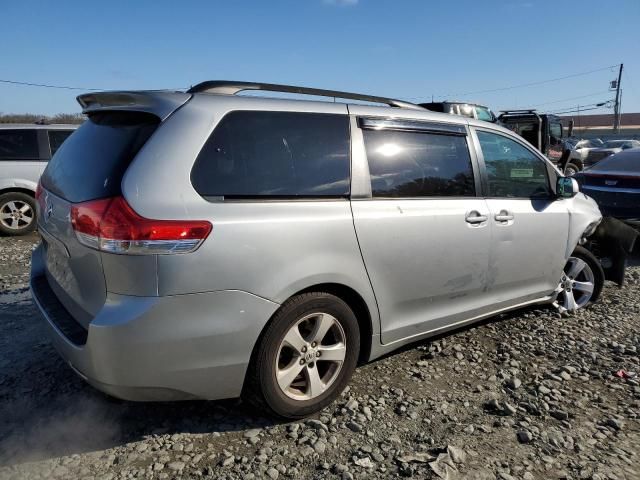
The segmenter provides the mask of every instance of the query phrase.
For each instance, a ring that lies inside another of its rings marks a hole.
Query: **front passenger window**
[[[547,198],[552,195],[545,163],[522,145],[515,141],[501,135],[482,131],[477,132],[481,147],[487,172],[489,197],[525,198]]]

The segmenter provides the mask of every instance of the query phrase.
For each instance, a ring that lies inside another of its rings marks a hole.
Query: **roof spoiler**
[[[181,92],[159,91],[112,91],[108,92],[98,92],[79,95],[76,99],[82,108],[82,113],[87,114],[102,111],[129,111],[144,112],[154,114],[162,120],[166,119],[170,114],[189,100],[190,94]]]

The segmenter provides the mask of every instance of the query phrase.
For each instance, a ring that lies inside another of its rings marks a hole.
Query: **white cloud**
[[[327,5],[340,6],[354,6],[358,4],[359,0],[323,0],[323,3]]]

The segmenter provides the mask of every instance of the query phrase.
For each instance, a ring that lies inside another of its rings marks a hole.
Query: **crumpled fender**
[[[635,229],[621,221],[611,217],[604,217],[589,240],[597,242],[599,258],[607,258],[611,260],[610,264],[602,264],[605,275],[605,278],[614,282],[621,286],[623,285],[627,257],[633,250],[636,240],[640,235]]]

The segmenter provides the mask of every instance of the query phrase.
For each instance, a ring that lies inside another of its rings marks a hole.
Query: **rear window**
[[[91,115],[60,147],[48,165],[42,177],[42,185],[48,190],[72,202],[79,202],[119,195],[121,191],[121,182],[125,171],[135,156],[157,127],[159,122],[158,118],[150,114],[134,112],[102,112]]]
[[[349,121],[348,115],[291,112],[235,111],[226,115],[215,129],[198,156],[191,174],[192,184],[199,194],[210,199],[294,198],[340,197],[349,195],[350,187]]]
[[[633,150],[627,150],[613,155],[599,162],[589,169],[589,171],[603,171],[612,170],[621,172],[640,173],[640,149],[635,149]]]
[[[2,129],[0,132],[0,160],[39,160],[37,133],[35,129]]]

